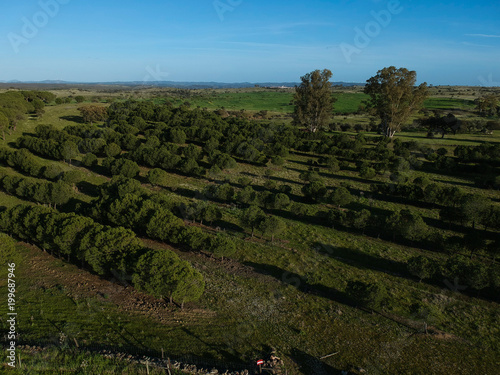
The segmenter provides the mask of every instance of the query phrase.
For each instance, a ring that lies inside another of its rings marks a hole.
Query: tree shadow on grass
[[[290,150],[290,154],[295,155],[301,156],[304,157],[313,158],[317,158],[320,156],[310,153],[309,153],[302,151],[294,150]]]
[[[413,278],[407,271],[404,263],[372,255],[358,250],[340,247],[336,247],[322,243],[316,242],[313,247],[319,252],[351,266],[355,267],[362,270],[369,269],[376,271],[383,272],[395,276],[413,279]]]
[[[204,340],[198,335],[189,329],[185,327],[182,327],[181,330],[190,336],[197,340],[203,345],[215,351],[219,354],[220,354],[227,360],[233,362],[241,363],[243,365],[240,358],[237,356],[223,349],[218,345],[215,345],[211,344]],[[210,358],[210,360],[217,361],[217,358],[216,358]],[[206,356],[205,360],[209,358]]]
[[[85,123],[83,117],[75,115],[70,115],[66,116],[61,116],[60,119],[67,121],[74,122],[79,124],[83,124]]]
[[[334,175],[327,173],[323,172],[319,172],[319,175],[325,178],[333,178],[341,180],[346,180],[363,183],[372,183],[372,181],[370,180],[360,178],[356,177],[340,175],[336,174]],[[298,168],[286,167],[290,170],[293,170],[298,172],[301,173],[305,171],[306,170],[296,169]]]
[[[333,375],[342,374],[342,371],[329,365],[325,363],[319,359],[297,348],[293,348],[290,355],[292,360],[299,366],[301,372],[305,374],[326,375]]]
[[[76,184],[76,185],[79,191],[84,194],[93,197],[98,197],[99,195],[99,186],[98,186],[87,181],[81,181]]]
[[[319,284],[312,284],[307,281],[307,277],[296,273],[287,271],[276,266],[267,264],[262,264],[251,262],[244,262],[244,264],[253,268],[255,272],[271,276],[283,283],[294,287],[298,290],[304,293],[317,296],[328,299],[332,301],[353,307],[357,307],[357,303],[350,298],[343,292],[336,289]]]
[[[446,184],[462,186],[469,188],[474,187],[474,183],[472,182],[467,183],[465,182],[452,181],[441,179],[436,179],[433,181],[438,182],[444,184]]]
[[[303,183],[289,179],[283,178],[284,177],[271,176],[270,179],[275,181],[282,182],[286,184],[292,184],[303,185]]]

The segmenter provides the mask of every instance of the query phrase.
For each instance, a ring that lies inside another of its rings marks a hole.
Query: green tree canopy
[[[0,131],[2,131],[3,139],[5,142],[5,132],[9,127],[10,122],[9,121],[8,117],[2,112],[0,110]]]
[[[367,80],[364,92],[370,96],[370,105],[381,119],[383,134],[388,137],[393,137],[396,132],[401,130],[401,126],[407,121],[414,112],[420,109],[428,94],[427,84],[423,83],[415,88],[416,80],[416,72],[401,68],[397,69],[393,65],[378,71],[376,75]]]
[[[159,168],[154,168],[149,171],[147,175],[147,179],[149,183],[155,186],[163,186],[167,183],[168,177],[168,173],[165,171]]]
[[[304,185],[302,189],[302,193],[308,198],[315,201],[319,201],[324,198],[327,192],[327,188],[323,182],[319,180],[315,180],[306,185]]]
[[[420,281],[424,279],[431,279],[438,270],[438,267],[435,261],[426,257],[422,256],[417,256],[409,259],[407,263],[408,271],[414,276],[418,277]]]
[[[327,69],[322,70],[324,71],[316,70],[301,77],[301,85],[295,87],[294,103],[295,107],[293,123],[298,126],[305,127],[311,132],[315,132],[323,127],[327,126],[333,114],[333,105],[334,101],[331,90],[331,85],[330,80],[332,76],[332,72]]]
[[[113,142],[111,143],[110,143],[104,147],[104,151],[107,157],[114,157],[118,156],[121,152],[122,151],[119,145]]]
[[[0,266],[6,266],[10,263],[18,263],[21,258],[21,255],[17,253],[16,248],[16,243],[11,237],[4,233],[0,233]]]
[[[89,105],[87,106],[83,106],[78,108],[84,121],[84,122],[88,123],[89,121],[91,123],[99,121],[104,121],[107,117],[107,107],[94,105]]]
[[[335,205],[336,205],[340,208],[341,206],[345,206],[352,202],[353,198],[353,197],[350,193],[345,187],[341,186],[334,189],[331,193],[329,197],[330,202]]]
[[[361,281],[355,281],[351,280],[347,282],[346,293],[355,301],[361,305],[368,308],[373,309],[378,309],[382,307],[384,302],[388,296],[387,289],[381,284],[366,283]]]
[[[71,160],[80,154],[79,153],[79,152],[77,144],[72,141],[65,141],[61,146],[61,156],[62,156],[64,160],[68,160],[69,164],[71,164]]]
[[[274,241],[274,237],[282,233],[286,229],[286,225],[284,221],[280,219],[275,216],[268,216],[260,222],[259,226],[259,230],[261,231],[264,236],[270,236],[273,243]]]
[[[425,238],[428,234],[429,229],[427,225],[419,214],[408,209],[403,209],[403,210],[394,212],[388,219],[387,224],[388,228],[393,231],[394,235],[399,235],[408,240],[413,241],[417,241]]]
[[[136,267],[136,271],[132,278],[133,282],[136,287],[149,293],[158,298],[169,298],[171,302],[174,300],[182,303],[198,299],[202,294],[204,290],[204,283],[202,275],[196,270],[191,267],[187,262],[181,260],[177,255],[170,251],[154,250],[149,250],[139,258]]]
[[[222,258],[225,256],[230,256],[236,252],[236,246],[233,240],[223,235],[219,234],[215,236],[210,236],[208,241],[207,250],[214,254],[214,256]]]
[[[243,211],[241,216],[240,221],[243,226],[251,229],[251,233],[253,238],[254,231],[260,224],[265,218],[265,213],[258,207],[253,205]]]

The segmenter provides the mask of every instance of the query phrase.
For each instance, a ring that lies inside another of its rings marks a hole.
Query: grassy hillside
[[[495,299],[479,295],[470,285],[457,291],[449,280],[420,281],[407,272],[406,261],[421,254],[444,264],[449,256],[438,249],[404,241],[395,242],[386,236],[333,226],[316,214],[334,208],[330,203],[305,201],[301,191],[306,182],[300,176],[312,167],[317,169],[329,190],[347,185],[355,198],[344,209],[357,210],[364,208],[381,214],[409,207],[419,213],[429,226],[450,235],[463,235],[466,228],[458,225],[443,229],[439,221],[439,209],[403,198],[380,198],[371,193],[371,184],[390,182],[390,173],[386,172],[371,179],[361,177],[353,160],[340,170],[330,171],[321,165],[319,155],[315,152],[295,150],[285,157],[283,165],[248,163],[239,158],[235,167],[217,174],[194,177],[170,171],[166,183],[153,187],[147,181],[148,167],[142,165],[137,178],[148,192],[163,193],[174,202],[212,201],[221,209],[222,218],[213,223],[191,223],[206,232],[223,234],[236,243],[236,251],[228,258],[218,258],[207,252],[182,249],[144,237],[144,243],[153,249],[171,249],[202,272],[206,282],[206,290],[202,298],[184,309],[135,291],[126,280],[106,280],[24,243],[17,245],[19,290],[19,329],[25,342],[49,344],[66,349],[110,347],[119,350],[156,356],[190,357],[195,362],[247,367],[275,349],[284,359],[289,374],[335,374],[340,372],[380,374],[428,373],[439,374],[495,374],[500,364],[500,307]],[[272,209],[266,210],[286,223],[286,230],[273,240],[257,231],[255,237],[240,225],[241,207],[238,203],[217,201],[203,192],[206,186],[227,183],[240,190],[243,177],[256,191],[275,190],[281,183],[290,186],[289,196],[301,211],[298,216],[287,210]],[[226,93],[178,99],[178,103],[188,101],[194,106],[254,111],[264,110],[291,113],[291,92],[255,92]],[[24,133],[32,133],[38,124],[51,124],[60,130],[69,125],[82,125],[76,104],[47,106],[42,119],[31,118],[19,125],[2,145],[15,150],[14,141]],[[36,156],[40,163],[57,165],[63,170],[79,170],[83,177],[74,192],[76,201],[89,202],[98,195],[98,187],[111,179],[100,170],[82,167],[80,154],[72,164]],[[498,190],[479,188],[471,175],[458,175],[413,168],[407,172],[411,178],[426,177],[445,186],[462,188],[465,192],[485,196],[498,206]],[[424,133],[405,132],[397,136],[404,141],[415,140],[435,150],[444,147],[451,156],[455,146],[500,142],[499,135],[460,134],[439,139],[427,139]],[[346,288],[352,279],[384,287],[387,291],[385,308],[373,311],[352,301]],[[339,112],[354,112],[366,96],[360,93],[340,94],[335,106]],[[427,108],[470,108],[470,102],[442,98],[428,100]],[[11,207],[23,200],[0,191],[0,206]],[[3,164],[0,175],[23,175],[18,171]],[[0,279],[0,294],[7,293],[4,273]],[[375,139],[376,133],[365,133],[367,139]],[[102,366],[115,366],[118,372],[122,365],[106,363]],[[0,314],[5,315],[6,306],[1,305]],[[355,137],[358,133],[342,133]],[[199,163],[209,164],[206,158]]]

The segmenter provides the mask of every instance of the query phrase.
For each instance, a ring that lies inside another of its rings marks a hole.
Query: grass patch
[[[430,368],[437,374],[497,373],[500,355],[498,304],[451,292],[443,285],[420,283],[407,275],[405,263],[412,256],[423,254],[437,260],[445,260],[445,254],[399,245],[353,232],[337,230],[307,217],[296,220],[286,217],[287,229],[274,243],[257,235],[253,238],[239,227],[240,206],[224,203],[221,230],[236,241],[237,249],[234,259],[218,260],[206,254],[173,250],[201,271],[206,281],[206,291],[200,301],[188,305],[184,311],[90,274],[27,245],[18,244],[19,264],[16,276],[20,280],[18,292],[19,324],[22,340],[49,344],[61,348],[52,353],[53,363],[43,355],[35,358],[29,366],[44,371],[37,363],[47,361],[48,367],[77,372],[82,371],[79,352],[65,351],[79,344],[79,348],[111,347],[121,351],[136,353],[159,353],[163,349],[167,355],[183,357],[189,355],[208,362],[248,364],[276,348],[284,357],[290,374],[318,373],[321,368],[328,374],[342,371],[393,374],[408,373],[409,369],[422,374]],[[268,179],[292,186],[293,199],[302,200],[300,173],[308,169],[308,159],[318,160],[318,156],[311,153],[298,152],[290,154],[283,167],[266,167],[240,163],[232,170],[223,172],[218,178],[236,184],[239,177],[248,176],[254,188],[262,188]],[[260,110],[280,110],[292,93],[258,91],[234,93],[219,93],[212,98],[189,98],[191,104],[212,102],[213,108]],[[355,204],[381,210],[395,210],[407,207],[406,201],[374,201],[358,192],[368,192],[372,181],[388,181],[389,172],[372,180],[362,179],[352,167],[332,174],[322,167],[319,171],[329,188],[347,182],[356,194]],[[348,280],[361,280],[383,286],[389,291],[387,314],[412,321],[413,328],[393,319],[361,309],[345,296]],[[49,106],[42,120],[28,120],[8,139],[12,141],[24,131],[33,131],[35,123],[52,123],[58,127],[78,123],[76,105]],[[460,135],[428,140],[423,133],[397,133],[404,140],[416,140],[434,148],[499,141],[498,136]],[[211,180],[170,174],[167,189],[175,201],[190,201],[186,192],[201,191]],[[366,96],[360,93],[344,94],[336,105],[344,111],[354,111]],[[465,184],[466,191],[481,192],[465,179],[428,173],[435,180],[448,184]],[[124,373],[144,370],[123,368],[121,363],[108,362],[95,358],[96,365]],[[422,333],[424,321],[450,335],[447,339]],[[86,181],[94,185],[102,184],[107,178],[82,168]],[[22,201],[0,192],[0,204],[10,207]],[[412,206],[426,218],[437,218],[436,210]],[[319,210],[327,210],[328,204],[307,204],[311,217]],[[145,239],[146,246],[162,249],[171,247]],[[0,295],[6,295],[4,268],[0,278]],[[335,351],[338,355],[322,360],[318,359]],[[77,167],[55,161],[67,170]],[[1,305],[0,315],[5,316],[7,306]],[[267,169],[274,170],[271,178],[264,175]],[[90,201],[91,197],[81,194],[81,200]],[[7,328],[5,320],[0,320],[2,330]],[[425,173],[412,170],[412,177]],[[378,136],[374,133],[365,133],[368,138]],[[487,191],[490,197],[497,195],[495,191]],[[0,172],[15,173],[3,167]],[[44,164],[54,162],[39,158]]]
[[[475,105],[473,100],[465,99],[436,97],[432,97],[425,100],[424,104],[424,108],[431,110],[436,109],[454,109],[469,110],[474,109]]]

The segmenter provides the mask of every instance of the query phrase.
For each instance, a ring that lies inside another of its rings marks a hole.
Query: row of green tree
[[[391,183],[377,184],[372,184],[372,191],[385,195],[397,196],[412,200],[430,203],[442,208],[440,212],[440,219],[450,223],[469,224],[474,227],[479,224],[483,225],[485,230],[489,228],[497,230],[500,229],[500,208],[495,205],[487,198],[481,195],[475,194],[468,194],[460,188],[446,186],[441,184],[431,183],[426,178],[418,177],[410,184],[395,184]]]
[[[459,255],[450,257],[445,263],[423,256],[416,256],[409,259],[406,264],[407,269],[409,273],[421,281],[423,280],[436,283],[440,285],[443,281],[447,282],[450,290],[454,292],[469,293],[475,290],[478,295],[481,291],[484,296],[487,291],[489,296],[496,300],[500,289],[500,271],[497,265],[487,265],[481,262],[474,261],[468,258]],[[390,293],[383,284],[379,283],[368,282],[360,280],[349,280],[346,287],[345,292],[350,299],[359,306],[374,310],[382,310],[388,305],[391,298]],[[415,307],[421,306],[418,303]]]
[[[43,178],[49,180],[56,181],[60,179],[70,184],[73,184],[82,179],[79,172],[74,170],[70,171],[64,171],[63,168],[55,163],[41,163],[26,149],[13,150],[6,148],[0,148],[0,162],[7,166],[11,167],[21,173],[33,177]]]
[[[100,187],[100,196],[93,201],[87,214],[100,222],[130,228],[137,233],[163,242],[196,250],[204,250],[219,257],[229,256],[235,252],[236,248],[234,241],[227,236],[221,234],[213,236],[196,226],[186,225],[182,219],[173,213],[177,212],[180,217],[183,213],[180,205],[164,194],[152,194],[143,188],[137,180],[120,177],[116,177]],[[212,206],[204,209],[196,218],[201,220],[214,221],[220,213]],[[182,215],[187,219],[193,219],[192,215]],[[214,219],[213,215],[217,215]]]
[[[464,288],[472,288],[478,291],[485,289],[489,287],[493,290],[500,291],[500,270],[497,264],[490,264],[490,265],[459,255],[448,257],[448,260],[444,263],[438,261],[424,256],[417,256],[410,258],[407,262],[407,266],[409,273],[421,280],[430,280],[441,281],[445,279],[453,280]]]
[[[56,208],[59,205],[65,204],[70,200],[73,195],[73,189],[70,185],[60,180],[56,182],[44,181],[19,176],[5,175],[0,178],[0,188],[8,193],[33,202],[52,205]]]
[[[444,233],[429,226],[418,212],[408,209],[397,210],[386,214],[374,214],[367,209],[357,210],[337,209],[326,211],[317,211],[318,218],[324,220],[337,229],[342,228],[352,229],[375,236],[382,235],[393,241],[398,241],[402,240],[413,244],[417,243],[421,246],[437,252],[442,252],[448,254],[467,254],[472,257],[479,254],[483,257],[490,257],[495,258],[498,254],[499,241],[494,239],[499,236],[494,233],[482,231],[473,228],[465,231],[464,235],[452,235]],[[498,230],[498,220],[491,224]],[[496,216],[500,213],[497,209]]]
[[[123,103],[115,103],[108,110],[108,126],[115,130],[124,134],[143,134],[147,140],[153,136],[163,143],[168,142],[182,144],[186,142],[201,144],[207,153],[216,149],[223,153],[227,153],[252,163],[264,163],[282,149],[288,149],[302,134],[295,128],[284,125],[252,122],[244,119],[224,118],[212,112],[198,109],[190,110],[186,107],[173,108],[168,105],[158,105],[130,101]]]
[[[476,146],[466,146],[462,145],[455,147],[454,154],[461,163],[470,163],[485,162],[490,163],[496,166],[500,165],[500,144],[496,143],[486,143]]]
[[[19,205],[0,213],[0,230],[25,241],[33,243],[46,250],[87,267],[99,275],[121,277],[125,280],[132,278],[134,286],[159,298],[168,298],[181,303],[197,300],[204,292],[204,281],[202,275],[187,262],[182,260],[170,250],[154,250],[146,248],[131,230],[120,227],[105,226],[95,222],[90,218],[73,214],[60,213],[47,207],[37,206]]]
[[[5,140],[5,132],[15,130],[18,123],[26,118],[26,114],[33,113],[40,117],[44,112],[45,103],[46,104],[54,100],[55,95],[49,92],[43,91],[15,91],[11,90],[4,93],[0,93],[0,130]]]

